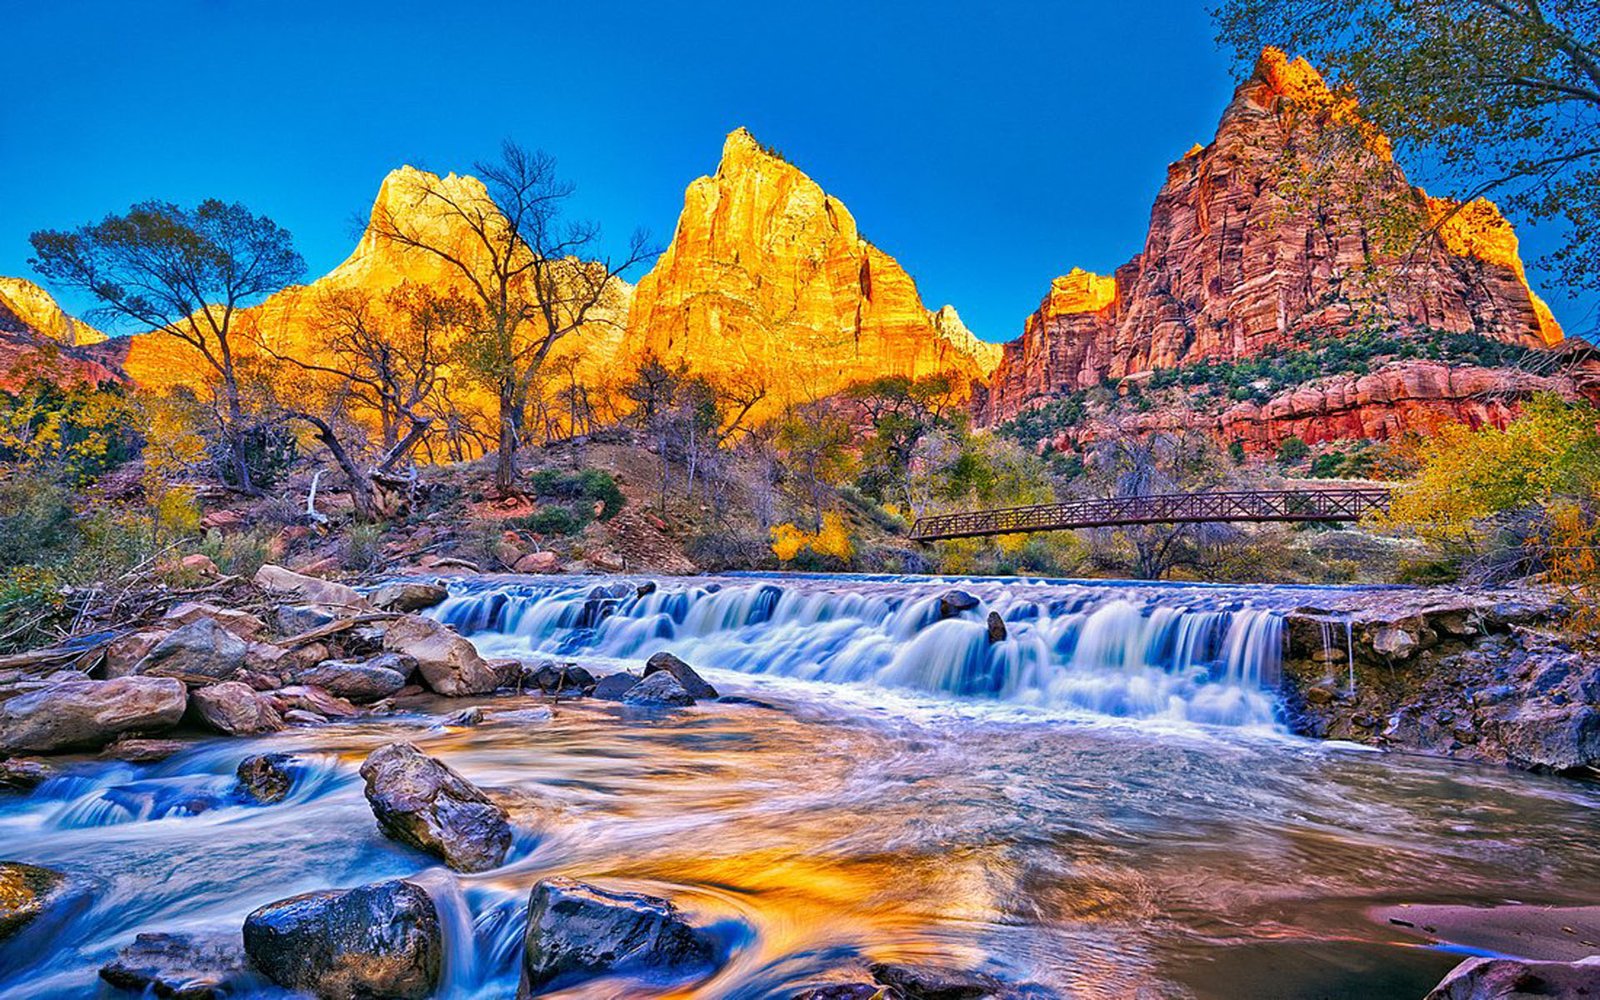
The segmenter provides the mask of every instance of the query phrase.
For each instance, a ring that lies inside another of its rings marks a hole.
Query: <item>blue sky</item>
[[[83,223],[148,197],[188,202],[211,196],[244,202],[291,229],[314,277],[342,261],[386,171],[403,163],[463,173],[507,137],[551,152],[579,189],[574,210],[601,223],[617,244],[641,224],[666,244],[690,180],[714,169],[724,134],[743,124],[847,203],[866,236],[902,262],[931,307],[952,302],[980,337],[1012,339],[1054,276],[1078,265],[1107,274],[1139,250],[1167,163],[1211,136],[1233,87],[1231,61],[1215,46],[1205,2],[1039,3],[584,3],[253,2],[206,0],[138,3],[61,1],[10,5],[0,77],[0,189],[9,192],[0,216],[0,274],[28,275],[28,232]],[[1592,327],[1595,299],[1570,300],[1535,270],[1532,280],[1568,326]],[[1534,257],[1558,235],[1522,229],[1525,257]]]

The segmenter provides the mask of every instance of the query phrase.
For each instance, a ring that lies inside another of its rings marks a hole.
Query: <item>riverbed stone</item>
[[[1004,620],[998,612],[990,611],[987,617],[986,626],[987,638],[992,644],[1005,641],[1008,633]]]
[[[311,666],[292,670],[290,676],[298,684],[313,685],[354,703],[366,704],[392,696],[405,686],[407,677],[418,668],[415,660],[401,654],[387,653],[364,660],[326,660]]]
[[[1523,768],[1561,773],[1600,766],[1600,711],[1589,705],[1560,705],[1537,702],[1523,705],[1505,716],[1499,727],[1498,737],[1506,749],[1509,762]]]
[[[629,687],[620,699],[625,705],[648,708],[687,707],[695,704],[695,699],[670,672],[661,671]]]
[[[401,581],[380,586],[372,592],[368,599],[374,606],[383,610],[406,613],[424,610],[439,604],[449,597],[449,590],[436,584],[416,581]]]
[[[237,932],[210,932],[206,933],[142,933],[112,961],[101,968],[99,974],[104,981],[120,989],[176,1000],[220,1000],[246,990],[251,976],[241,937]]]
[[[228,630],[211,617],[200,617],[182,626],[157,643],[135,667],[134,672],[139,675],[210,679],[227,679],[246,664],[247,642]]]
[[[1600,995],[1600,956],[1592,956],[1577,962],[1538,962],[1482,957],[1469,958],[1454,968],[1423,1000],[1516,1000],[1536,997],[1540,1000],[1589,1000]]]
[[[717,964],[717,949],[711,937],[691,924],[668,899],[640,893],[616,891],[558,876],[540,881],[531,892],[518,998],[530,997],[545,991],[609,974],[645,974],[690,980],[711,973]]]
[[[97,748],[106,745],[125,733],[158,731],[176,725],[183,717],[188,698],[184,684],[173,678],[135,676],[103,681],[89,680],[68,681],[10,699],[0,705],[0,752],[11,754]]]
[[[385,652],[404,654],[412,658],[428,687],[440,694],[451,697],[490,693],[499,685],[499,677],[469,641],[442,624],[416,615],[408,615],[391,623],[382,638]]]
[[[0,941],[7,939],[40,916],[61,893],[66,881],[61,873],[39,866],[15,862],[0,862]]]
[[[348,700],[339,697],[315,685],[296,684],[284,687],[269,693],[276,708],[287,717],[288,713],[296,710],[314,713],[323,718],[350,718],[359,715],[361,710]]]
[[[714,687],[703,679],[689,664],[669,652],[661,651],[651,656],[647,661],[643,676],[647,680],[654,674],[664,671],[672,675],[689,695],[697,700],[710,700],[718,697],[718,693]]]
[[[978,607],[980,603],[977,597],[965,591],[953,589],[942,594],[939,600],[939,615],[941,619],[955,617],[968,610]]]
[[[532,674],[530,679],[532,684],[545,694],[577,696],[591,692],[595,687],[597,682],[591,673],[584,668],[575,664],[559,664],[547,663],[539,666]]]
[[[243,640],[253,640],[266,630],[266,623],[257,616],[241,610],[227,608],[204,602],[182,602],[169,609],[163,616],[161,623],[165,628],[176,629],[203,618],[209,618],[228,631]]]
[[[103,675],[107,680],[136,674],[139,663],[163,640],[172,633],[170,629],[152,628],[124,634],[108,644],[105,651]]]
[[[373,610],[372,606],[366,598],[349,586],[294,572],[278,565],[264,564],[253,577],[256,586],[269,594],[301,603],[315,605],[343,613],[354,613]]]
[[[1415,654],[1420,644],[1416,635],[1409,630],[1396,626],[1389,626],[1377,630],[1373,635],[1371,645],[1375,651],[1392,661],[1402,661],[1410,658]]]
[[[441,858],[453,869],[469,872],[483,871],[500,866],[510,848],[512,835],[506,811],[493,803],[483,791],[440,761],[424,754],[412,744],[400,742],[381,747],[368,756],[359,770],[365,782],[365,794],[384,834]]]
[[[274,613],[274,622],[279,633],[286,637],[299,635],[333,623],[338,617],[327,609],[313,605],[297,604],[285,604],[279,606]]]
[[[898,990],[910,1000],[980,1000],[984,998],[1004,996],[1006,984],[995,977],[979,972],[935,965],[892,963],[876,963],[870,966],[870,972],[878,983]]]
[[[284,726],[283,719],[274,706],[272,700],[248,685],[237,681],[229,681],[195,689],[189,695],[189,706],[191,714],[206,726],[227,735],[246,735],[277,731]]]
[[[15,792],[29,792],[56,774],[54,768],[38,760],[14,757],[0,760],[0,790]]]
[[[640,682],[640,678],[636,675],[623,672],[608,675],[599,679],[590,694],[596,699],[614,701],[621,701],[628,691]]]
[[[240,796],[260,804],[272,804],[282,801],[293,786],[293,769],[298,760],[293,754],[273,752],[248,756],[241,761],[236,770],[236,774]]]
[[[332,1000],[364,1000],[368,998],[420,1000],[431,995],[438,984],[443,954],[443,941],[437,909],[423,888],[403,879],[354,888],[311,892],[270,903],[249,914],[243,927],[244,948],[254,966],[278,985]]]
[[[791,1000],[906,1000],[905,995],[895,988],[876,983],[851,982],[853,983],[832,983],[805,989],[794,994]]]

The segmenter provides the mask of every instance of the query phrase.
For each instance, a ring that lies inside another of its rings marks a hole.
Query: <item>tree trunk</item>
[[[502,387],[499,397],[499,431],[495,477],[495,489],[501,496],[509,496],[515,492],[517,478],[516,451],[518,444],[518,409],[514,394],[510,387]]]

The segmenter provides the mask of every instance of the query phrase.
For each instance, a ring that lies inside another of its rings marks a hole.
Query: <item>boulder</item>
[[[50,752],[103,746],[125,733],[166,729],[180,722],[188,699],[183,682],[171,678],[133,676],[104,681],[86,680],[69,681],[10,699],[0,705],[0,753],[13,754],[28,752]]]
[[[689,923],[669,900],[639,893],[613,891],[565,878],[551,878],[540,881],[531,892],[518,997],[522,998],[603,975],[628,974],[685,980],[710,974],[717,962],[717,948],[710,937]]]
[[[281,714],[296,710],[314,713],[323,718],[349,718],[360,714],[360,709],[350,702],[314,685],[290,685],[269,693],[275,706]]]
[[[328,719],[318,713],[302,709],[291,709],[283,713],[286,723],[304,725],[317,725],[327,723]]]
[[[327,660],[312,666],[291,671],[291,677],[296,683],[313,685],[354,703],[363,704],[375,702],[393,695],[405,686],[407,678],[416,668],[416,663],[409,657],[391,653],[365,660]]]
[[[440,694],[453,697],[493,692],[499,683],[499,678],[470,642],[440,623],[414,615],[408,615],[391,623],[385,633],[383,643],[384,651],[407,655],[416,661],[420,672],[428,687]]]
[[[288,753],[266,753],[248,756],[241,761],[236,770],[239,796],[263,805],[281,802],[293,787],[293,769],[298,759]]]
[[[122,635],[107,645],[105,652],[104,676],[108,679],[135,675],[138,664],[171,632],[165,629],[148,629]]]
[[[998,612],[990,611],[987,618],[986,626],[988,640],[992,643],[998,643],[1006,640],[1008,634],[1005,622]]]
[[[175,629],[203,618],[209,618],[240,639],[248,640],[255,639],[265,631],[266,625],[259,617],[249,613],[202,602],[183,602],[169,609],[162,619],[162,626]]]
[[[626,705],[638,707],[686,707],[695,704],[695,700],[683,687],[673,675],[665,671],[661,671],[628,688],[620,699]]]
[[[435,903],[421,887],[402,879],[349,889],[312,892],[270,903],[247,915],[243,931],[244,949],[255,968],[281,987],[339,1000],[362,998],[420,1000],[431,995],[438,983],[443,955],[443,940]]]
[[[484,714],[482,708],[478,706],[473,706],[446,716],[441,720],[441,724],[447,727],[466,728],[478,726],[484,721]]]
[[[0,761],[0,790],[19,792],[30,791],[55,775],[55,769],[39,761],[23,758],[9,758]]]
[[[448,598],[449,594],[447,589],[436,584],[407,581],[400,581],[380,586],[369,595],[368,601],[376,607],[383,610],[404,613],[419,611],[435,606]]]
[[[329,658],[329,649],[325,643],[315,642],[289,647],[263,642],[248,642],[246,651],[245,670],[259,674],[281,677],[298,669],[310,666]]]
[[[1482,957],[1469,958],[1454,968],[1423,1000],[1516,1000],[1520,998],[1539,998],[1543,1000],[1576,1000],[1600,996],[1600,956],[1591,956],[1577,962],[1538,962]]]
[[[718,693],[714,687],[704,680],[685,662],[671,653],[663,651],[651,656],[647,661],[643,676],[648,679],[656,673],[664,671],[672,675],[692,698],[709,700],[718,697]]]
[[[293,600],[299,603],[318,605],[343,612],[371,611],[373,606],[364,597],[351,587],[295,572],[272,564],[266,564],[259,569],[254,578],[255,586],[276,597]]]
[[[1402,661],[1408,659],[1416,653],[1420,644],[1418,638],[1408,630],[1395,626],[1389,626],[1378,629],[1372,636],[1371,643],[1373,649],[1390,661]]]
[[[278,630],[283,636],[293,636],[302,634],[332,623],[337,620],[336,616],[326,609],[311,605],[286,605],[278,606],[275,615],[275,623]]]
[[[939,615],[941,619],[955,617],[965,611],[978,607],[980,602],[976,597],[967,592],[955,588],[944,593],[939,600]]]
[[[655,592],[658,588],[656,582],[652,581],[645,581],[637,586],[635,593],[637,597],[641,598]]]
[[[248,990],[251,975],[240,936],[237,932],[221,933],[139,933],[132,944],[120,951],[116,959],[101,968],[99,974],[104,981],[119,989],[175,1000],[220,1000]]]
[[[246,664],[247,643],[210,617],[199,617],[174,631],[156,644],[134,668],[135,675],[227,679]]]
[[[1505,747],[1508,761],[1518,767],[1559,773],[1600,766],[1600,711],[1590,705],[1577,704],[1555,705],[1543,702],[1530,702],[1504,715],[1498,729],[1499,738]]]
[[[65,877],[58,872],[38,866],[14,862],[0,862],[0,941],[7,939],[38,917],[59,895],[65,883]]]
[[[613,701],[621,701],[628,691],[640,682],[640,678],[632,674],[624,672],[608,675],[598,680],[589,695],[597,699]]]
[[[513,567],[515,572],[525,574],[549,574],[558,572],[561,568],[561,559],[556,553],[549,551],[538,551],[522,555],[515,562]]]
[[[118,760],[133,763],[151,763],[164,760],[191,748],[192,744],[184,740],[172,739],[150,739],[130,737],[122,737],[103,749],[99,756],[104,759]]]
[[[512,836],[507,814],[478,788],[446,765],[426,755],[409,743],[392,743],[371,752],[359,770],[365,782],[365,794],[383,832],[390,837],[441,857],[449,866],[459,871],[476,872],[500,866],[510,848]]]
[[[545,694],[578,696],[593,690],[596,685],[596,680],[587,670],[575,664],[565,664],[559,665],[547,663],[539,667],[531,676],[531,683]]]
[[[878,983],[898,990],[910,1000],[979,1000],[983,998],[1004,996],[1007,985],[994,977],[981,973],[940,966],[891,963],[876,963],[870,966],[870,972]]]
[[[906,1000],[904,994],[893,988],[876,983],[846,982],[827,984],[806,989],[794,994],[792,1000]]]
[[[271,699],[248,685],[236,680],[194,689],[189,696],[189,712],[206,726],[228,735],[244,735],[276,731],[283,728],[284,724]]]

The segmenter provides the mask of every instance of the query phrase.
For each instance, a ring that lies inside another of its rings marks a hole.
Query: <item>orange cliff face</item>
[[[728,375],[765,382],[772,405],[822,398],[855,381],[891,374],[914,376],[951,371],[966,379],[984,376],[998,359],[998,347],[976,340],[949,306],[933,314],[924,306],[913,281],[895,260],[862,238],[849,211],[797,168],[762,147],[741,128],[727,136],[717,173],[690,183],[672,243],[637,288],[628,325],[628,345],[711,376]]]
[[[26,279],[0,277],[0,389],[11,389],[36,376],[61,382],[83,381],[92,385],[124,381],[117,341],[109,341],[104,333],[65,312],[47,291]]]
[[[279,354],[323,363],[330,335],[325,304],[333,294],[351,293],[370,297],[381,317],[384,297],[407,281],[443,292],[452,289],[471,299],[471,287],[456,269],[431,253],[405,250],[379,236],[370,222],[351,255],[331,271],[307,285],[287,287],[235,318],[236,348],[248,362],[263,357],[254,344],[262,344]],[[442,177],[406,165],[391,172],[381,184],[370,219],[399,218],[440,246],[455,246],[458,253],[471,254],[474,245],[460,220],[440,211],[424,193],[428,189],[443,191],[457,204],[489,203],[486,190],[476,178],[451,174]],[[166,333],[146,333],[131,338],[125,363],[126,372],[138,384],[162,390],[178,385],[198,386],[210,382],[211,372],[195,348]],[[618,356],[633,286],[619,279],[593,322],[560,341],[551,356],[552,360],[581,354],[580,377],[601,370]],[[489,413],[494,401],[486,391],[468,391],[464,398]],[[460,378],[445,370],[446,381],[462,382]]]
[[[1560,329],[1527,284],[1511,228],[1488,203],[1475,203],[1414,245],[1386,251],[1384,205],[1431,207],[1407,182],[1385,138],[1360,117],[1352,95],[1329,87],[1308,63],[1268,48],[1222,115],[1216,137],[1169,166],[1167,179],[1156,199],[1142,252],[1117,270],[1110,289],[1084,299],[1085,309],[1061,309],[1062,283],[1074,289],[1088,279],[1059,278],[1018,339],[1010,343],[987,388],[975,395],[978,422],[996,424],[1055,394],[1207,359],[1233,360],[1374,326],[1401,332],[1470,332],[1533,348],[1560,341]]]

